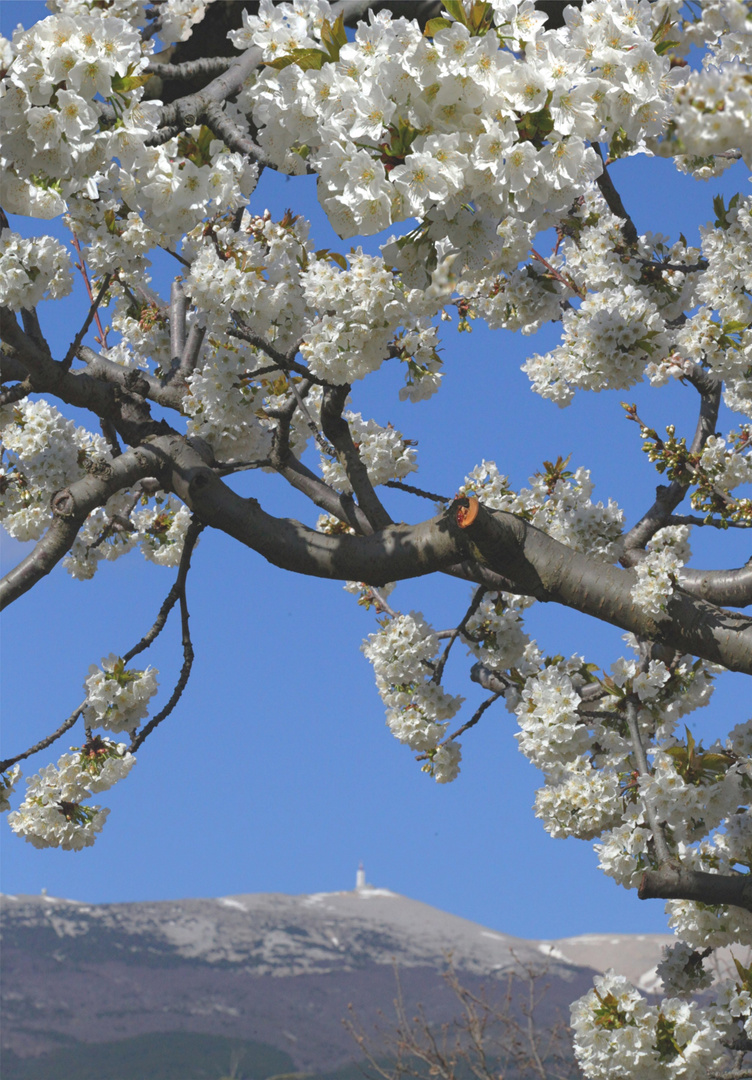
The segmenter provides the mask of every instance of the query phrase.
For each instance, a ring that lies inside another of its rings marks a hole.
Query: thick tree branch
[[[318,533],[294,520],[275,518],[264,512],[255,500],[240,497],[223,483],[182,438],[175,436],[149,440],[149,445],[164,455],[164,466],[169,472],[168,486],[208,524],[221,529],[281,568],[308,575],[377,585],[450,569],[470,559],[511,582],[511,591],[568,606],[643,637],[737,670],[752,673],[752,619],[729,612],[677,591],[669,599],[666,612],[655,618],[633,605],[631,594],[635,572],[613,567],[568,548],[510,513],[489,511],[478,504],[473,520],[460,527],[457,513],[467,507],[469,500],[457,500],[446,512],[416,526],[392,525],[370,536],[331,536]]]
[[[26,557],[0,581],[0,611],[30,589],[53,569],[70,549],[83,522],[94,509],[105,504],[112,495],[144,478],[157,476],[164,460],[147,446],[127,451],[100,469],[98,473],[86,476],[56,493],[52,500],[52,508],[55,519],[45,534]]]
[[[136,392],[141,396],[162,406],[184,413],[185,389],[179,386],[163,385],[160,380],[146,372],[137,369],[124,367],[102,356],[86,346],[81,346],[78,351],[79,358],[87,364],[87,373],[94,378],[110,385],[119,387],[129,392]],[[72,372],[72,378],[82,378],[78,372]]]
[[[721,606],[744,607],[752,604],[752,559],[741,568],[728,570],[711,570],[707,571],[689,568],[683,568],[678,575],[678,582],[681,589],[691,595]]]
[[[365,466],[353,441],[349,426],[342,413],[350,387],[347,383],[343,385],[325,389],[323,394],[321,408],[321,420],[322,430],[327,439],[332,443],[352,489],[373,530],[378,530],[391,524],[392,520],[376,494]]]
[[[708,905],[729,905],[739,907],[752,912],[752,874],[725,875],[696,871],[674,863],[669,863],[657,869],[646,871],[639,886],[638,895],[640,899],[684,899]]]

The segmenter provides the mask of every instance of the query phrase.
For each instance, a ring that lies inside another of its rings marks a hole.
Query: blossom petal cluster
[[[88,725],[104,728],[113,732],[134,731],[142,719],[148,715],[148,702],[158,691],[157,677],[158,671],[150,667],[140,670],[126,667],[122,658],[111,654],[102,660],[101,666],[92,665],[84,685],[87,692],[87,698],[84,710],[84,717]]]
[[[61,756],[56,765],[49,764],[28,780],[25,798],[17,810],[9,814],[8,821],[13,831],[37,848],[60,847],[64,850],[78,850],[93,845],[110,811],[88,802],[92,795],[105,791],[127,775],[135,762],[135,758],[122,743],[117,744],[106,739],[93,738],[82,748]]]

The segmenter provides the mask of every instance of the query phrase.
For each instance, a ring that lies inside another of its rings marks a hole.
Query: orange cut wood
[[[458,526],[463,529],[469,527],[475,520],[478,514],[479,508],[479,500],[474,497],[469,497],[467,507],[462,506],[458,508],[456,518]]]

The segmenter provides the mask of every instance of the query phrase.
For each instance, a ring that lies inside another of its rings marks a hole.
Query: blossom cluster
[[[668,998],[653,1006],[623,977],[612,970],[595,979],[595,988],[572,1005],[571,1025],[575,1034],[575,1054],[588,1079],[610,1080],[626,1066],[632,1075],[649,1080],[667,1080],[670,1076],[683,1080],[706,1080],[711,1069],[722,1064],[723,1054],[719,1031],[706,1010],[681,998]]]
[[[132,733],[148,714],[148,701],[158,692],[157,671],[148,666],[145,670],[127,668],[122,658],[111,654],[102,660],[101,667],[93,664],[89,669],[89,674],[84,684],[87,696],[83,714],[87,724],[92,727],[101,727],[116,733],[127,731]]]
[[[70,260],[63,246],[54,238],[47,236],[31,239],[25,239],[5,228],[0,235],[0,304],[16,311],[33,308],[43,299],[48,297],[56,299],[70,294],[73,282]]]
[[[172,495],[166,496],[162,493],[148,496],[138,489],[118,492],[88,516],[63,561],[63,565],[70,575],[79,580],[88,580],[92,578],[103,561],[113,561],[139,546],[146,559],[158,565],[173,567],[179,566],[185,537],[191,518],[188,508]]]
[[[493,24],[477,34],[460,21],[446,20],[427,38],[414,22],[382,12],[357,28],[354,40],[337,39],[320,67],[296,62],[297,56],[321,52],[325,18],[330,15],[329,4],[298,5],[262,3],[257,17],[244,14],[244,27],[230,35],[237,48],[260,45],[270,65],[248,91],[243,105],[253,112],[261,143],[277,167],[292,173],[313,166],[321,178],[321,202],[340,236],[373,233],[407,217],[421,217],[438,205],[448,220],[463,203],[473,202],[526,214],[569,205],[583,187],[601,173],[601,161],[588,142],[600,138],[608,142],[618,129],[633,145],[660,133],[672,110],[674,84],[685,79],[658,47],[649,6],[595,1],[580,9],[567,8],[562,31],[546,31],[544,15],[511,1],[493,4]]]
[[[514,492],[507,477],[500,473],[495,462],[485,460],[466,477],[460,489],[461,494],[476,495],[483,504],[494,510],[501,510],[520,516],[567,546],[594,556],[606,562],[613,562],[620,555],[623,512],[611,498],[607,504],[593,502],[591,496],[594,489],[589,470],[579,466],[573,473],[565,468],[566,462],[548,463],[545,470],[529,478],[530,487]]]
[[[631,591],[632,600],[645,611],[655,616],[660,616],[666,610],[666,604],[672,593],[679,571],[689,558],[691,553],[687,540],[690,532],[690,526],[668,526],[658,530],[646,546],[646,554],[636,567],[637,580]]]
[[[85,475],[85,465],[109,461],[110,453],[103,437],[89,432],[63,416],[57,408],[43,400],[24,398],[15,403],[0,407],[0,519],[7,532],[18,541],[38,539],[53,519],[50,501],[55,492]]]
[[[375,486],[394,479],[401,480],[417,468],[414,447],[404,440],[402,434],[390,425],[383,427],[372,420],[365,420],[361,414],[347,410],[343,415],[348,423],[353,440],[366,467],[370,481]],[[352,489],[342,462],[329,458],[322,453],[321,471],[326,482],[338,490],[349,493]]]
[[[446,743],[440,748],[450,720],[458,711],[464,699],[446,693],[440,683],[432,678],[439,646],[436,634],[420,613],[412,612],[385,620],[379,632],[371,635],[361,648],[364,654],[373,665],[377,688],[387,709],[387,725],[398,740],[429,756],[429,767],[439,752],[434,774],[439,782],[451,781],[459,770],[459,744]]]
[[[105,822],[110,810],[87,803],[92,795],[105,791],[127,775],[135,762],[135,757],[127,750],[126,745],[97,737],[89,740],[81,749],[73,748],[70,754],[62,754],[56,765],[49,764],[28,780],[25,798],[17,810],[9,814],[8,821],[13,831],[37,848],[60,847],[65,850],[78,850],[92,845]]]
[[[8,211],[52,218],[63,211],[67,195],[83,190],[96,199],[98,175],[107,169],[116,136],[108,130],[101,130],[97,99],[117,100],[124,110],[140,99],[141,73],[148,59],[138,32],[121,18],[78,13],[74,16],[52,15],[28,31],[17,31],[13,39],[13,59],[0,91],[0,130],[3,136],[2,165],[5,178],[3,200]]]

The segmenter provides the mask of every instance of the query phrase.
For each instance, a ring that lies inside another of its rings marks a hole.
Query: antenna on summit
[[[362,890],[366,888],[366,880],[364,867],[362,861],[360,861],[356,876],[356,890]]]

